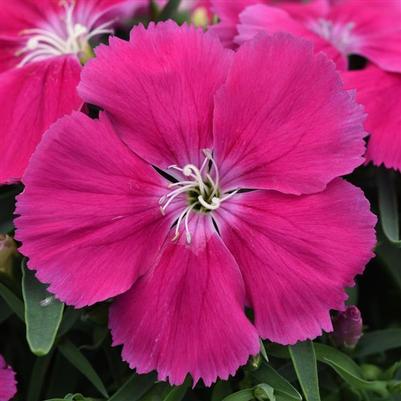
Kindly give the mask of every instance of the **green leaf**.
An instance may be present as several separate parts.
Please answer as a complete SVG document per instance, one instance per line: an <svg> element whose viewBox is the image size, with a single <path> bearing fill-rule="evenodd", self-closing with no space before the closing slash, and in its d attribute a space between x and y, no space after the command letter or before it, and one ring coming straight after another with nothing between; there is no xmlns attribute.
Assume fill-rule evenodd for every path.
<svg viewBox="0 0 401 401"><path fill-rule="evenodd" d="M43 384L45 380L51 359L51 354L43 357L37 358L33 367L28 387L27 397L27 401L39 401L42 390Z"/></svg>
<svg viewBox="0 0 401 401"><path fill-rule="evenodd" d="M393 245L388 241L384 240L376 250L376 252L379 257L384 263L390 272L399 288L401 289L401 267L400 263L401 257L401 250Z"/></svg>
<svg viewBox="0 0 401 401"><path fill-rule="evenodd" d="M254 396L256 400L265 401L276 401L276 397L275 396L273 387L272 387L267 384L263 383L258 385L254 388Z"/></svg>
<svg viewBox="0 0 401 401"><path fill-rule="evenodd" d="M350 357L334 348L321 344L315 344L316 353L318 360L332 367L341 378L351 386L361 390L366 390L375 392L383 396L388 396L387 383L384 381L368 381L364 379L360 368Z"/></svg>
<svg viewBox="0 0 401 401"><path fill-rule="evenodd" d="M183 385L173 388L167 395L163 400L164 401L181 401L184 397L190 385L190 380L187 379Z"/></svg>
<svg viewBox="0 0 401 401"><path fill-rule="evenodd" d="M224 381L220 380L214 385L212 393L211 400L212 401L220 401L222 400L230 394L232 393L232 390L231 385L229 381Z"/></svg>
<svg viewBox="0 0 401 401"><path fill-rule="evenodd" d="M25 261L22 262L22 291L25 304L25 312L26 334L27 341L31 350L35 355L42 356L48 354L54 343L63 315L64 304L57 300L46 290L46 286L39 282L35 277L34 273L25 267Z"/></svg>
<svg viewBox="0 0 401 401"><path fill-rule="evenodd" d="M259 381L263 383L267 383L275 389L278 395L286 396L288 399L296 401L301 401L302 397L300 393L282 376L269 364L268 365L264 365L258 370L251 374Z"/></svg>
<svg viewBox="0 0 401 401"><path fill-rule="evenodd" d="M62 355L88 379L93 385L103 396L107 398L108 394L106 389L100 378L87 359L77 347L69 341L67 340L58 345L58 348Z"/></svg>
<svg viewBox="0 0 401 401"><path fill-rule="evenodd" d="M155 380L155 376L152 374L148 375L134 375L126 381L122 387L108 400L111 401L137 401L142 397L151 389L154 384Z"/></svg>
<svg viewBox="0 0 401 401"><path fill-rule="evenodd" d="M176 12L177 11L180 4L181 0L169 0L161 12L158 18L159 21L165 21L173 17Z"/></svg>
<svg viewBox="0 0 401 401"><path fill-rule="evenodd" d="M253 389L244 389L232 394L231 394L223 399L222 401L250 401L254 399L254 396Z"/></svg>
<svg viewBox="0 0 401 401"><path fill-rule="evenodd" d="M372 332L364 334L360 340L355 350L355 356L362 357L383 352L388 350L397 348L401 348L401 329L394 328L396 329L385 329Z"/></svg>
<svg viewBox="0 0 401 401"><path fill-rule="evenodd" d="M383 169L380 169L377 176L378 181L379 201L379 208L381 224L384 233L389 240L394 244L401 247L401 242L399 234L399 223L398 208L397 195L394 180L394 172Z"/></svg>
<svg viewBox="0 0 401 401"><path fill-rule="evenodd" d="M0 283L0 295L17 316L23 321L24 321L24 305L22 301L7 287L4 284Z"/></svg>
<svg viewBox="0 0 401 401"><path fill-rule="evenodd" d="M306 342L301 342L289 347L289 352L297 375L298 379L307 401L320 401L320 398L318 382L317 367L316 357L313 343L310 341L304 341Z"/></svg>

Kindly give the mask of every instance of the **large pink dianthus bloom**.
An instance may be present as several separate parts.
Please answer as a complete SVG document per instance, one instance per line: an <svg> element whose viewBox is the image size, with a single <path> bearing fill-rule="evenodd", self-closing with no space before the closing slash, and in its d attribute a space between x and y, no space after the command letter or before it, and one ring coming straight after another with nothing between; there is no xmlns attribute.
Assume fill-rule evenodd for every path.
<svg viewBox="0 0 401 401"><path fill-rule="evenodd" d="M248 7L239 15L240 22L237 26L239 34L236 39L237 43L241 43L251 38L261 31L269 33L286 32L303 37L314 42L316 50L326 52L337 64L340 69L347 69L347 56L354 54L365 57L385 70L401 72L401 2L397 0L340 0L330 3L326 0L306 4L284 4L279 8L261 4Z"/></svg>
<svg viewBox="0 0 401 401"><path fill-rule="evenodd" d="M16 385L15 374L13 370L7 365L3 357L0 354L0 401L8 401L15 395L17 390Z"/></svg>
<svg viewBox="0 0 401 401"><path fill-rule="evenodd" d="M168 23L134 28L129 43L113 37L109 46L98 47L97 56L84 69L79 90L85 100L105 110L97 121L79 113L63 118L48 131L32 158L24 178L26 189L17 201L17 237L23 244L20 250L30 258L29 265L60 299L79 307L117 296L111 308L110 323L114 345L123 344L123 358L140 373L158 370L159 378L179 385L190 372L196 383L201 377L208 386L219 377L225 379L259 349L259 336L284 344L318 336L323 330L332 331L329 309L343 309L345 289L373 255L375 219L362 192L337 176L350 172L363 161L364 146L363 111L344 88L332 64L324 54L314 55L311 44L287 35L261 36L243 45L236 54L224 48L216 38L195 28ZM244 313L245 305L252 308L256 319L252 323Z"/></svg>
<svg viewBox="0 0 401 401"><path fill-rule="evenodd" d="M388 168L392 168L401 171L401 73L391 73L383 71L374 65L370 65L365 70L344 72L343 76L346 88L357 89L357 100L364 105L368 114L366 122L366 129L370 135L366 157L376 165L378 166L382 164Z"/></svg>
<svg viewBox="0 0 401 401"><path fill-rule="evenodd" d="M142 0L0 0L0 125L1 129L0 142L0 184L16 182L21 178L31 155L45 130L58 118L80 108L83 104L76 91L81 70L80 61L88 57L90 51L89 40L99 35L110 33L117 17L129 14L134 8L148 1Z"/></svg>

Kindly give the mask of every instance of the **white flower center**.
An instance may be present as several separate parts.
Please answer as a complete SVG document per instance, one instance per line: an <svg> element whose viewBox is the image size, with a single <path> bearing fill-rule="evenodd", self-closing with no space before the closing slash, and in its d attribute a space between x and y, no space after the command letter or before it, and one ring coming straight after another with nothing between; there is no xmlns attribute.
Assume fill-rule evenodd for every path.
<svg viewBox="0 0 401 401"><path fill-rule="evenodd" d="M321 37L329 42L339 51L344 54L350 54L352 51L352 47L354 43L355 38L352 32L355 26L355 23L351 22L344 24L334 22L323 18L311 20L307 23L308 28Z"/></svg>
<svg viewBox="0 0 401 401"><path fill-rule="evenodd" d="M89 40L97 35L114 33L110 26L115 21L109 21L100 25L94 29L90 26L86 26L80 23L76 22L74 15L74 8L75 4L73 2L69 3L65 2L63 5L65 10L64 14L60 16L57 27L49 23L45 28L34 28L21 31L20 34L28 38L23 48L17 51L16 56L24 56L18 66L20 67L32 62L43 60L52 57L69 54L75 54L79 59L87 54L91 49L89 44Z"/></svg>
<svg viewBox="0 0 401 401"><path fill-rule="evenodd" d="M209 213L219 208L222 202L226 201L237 193L238 189L227 192L223 194L219 186L219 171L215 161L210 150L206 149L203 151L205 158L200 168L192 164L188 164L181 168L175 165L169 166L169 168L180 173L182 179L168 185L168 187L172 191L161 197L159 201L161 213L164 215L167 208L172 203L174 199L180 196L186 196L189 205L182 211L177 220L173 240L179 238L181 226L185 227L184 228L187 243L190 244L192 236L189 227L189 219L191 212Z"/></svg>

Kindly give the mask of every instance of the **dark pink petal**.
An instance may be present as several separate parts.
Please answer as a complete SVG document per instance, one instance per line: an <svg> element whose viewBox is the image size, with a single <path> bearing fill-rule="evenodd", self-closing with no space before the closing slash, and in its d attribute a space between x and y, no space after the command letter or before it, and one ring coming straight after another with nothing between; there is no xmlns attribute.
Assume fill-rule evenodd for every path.
<svg viewBox="0 0 401 401"><path fill-rule="evenodd" d="M401 72L401 2L398 0L374 0L364 1L362 5L361 0L343 0L336 3L329 16L331 20L345 24L353 23L354 27L351 32L355 48L355 53L362 55L378 65L383 69L396 72Z"/></svg>
<svg viewBox="0 0 401 401"><path fill-rule="evenodd" d="M132 29L130 43L116 38L110 39L110 47L103 46L98 49L96 59L90 61L83 71L79 90L84 99L105 109L121 137L139 156L161 168L165 168L172 164L183 165L190 163L199 165L202 158L201 149L210 147L212 142L212 128L213 98L216 91L224 82L231 60L231 51L224 49L218 40L196 28L187 26L179 27L172 21L156 25L152 24L146 30L142 25Z"/></svg>
<svg viewBox="0 0 401 401"><path fill-rule="evenodd" d="M73 110L81 107L82 101L78 96L76 88L79 81L80 65L73 57L57 57L43 61L34 63L21 68L12 69L0 75L0 124L1 128L0 145L0 184L14 182L20 180L32 153L40 140L45 130L57 119Z"/></svg>
<svg viewBox="0 0 401 401"><path fill-rule="evenodd" d="M24 46L22 40L21 42L21 37L7 36L0 34L0 73L8 70L9 69L17 66L20 60L20 58L15 54Z"/></svg>
<svg viewBox="0 0 401 401"><path fill-rule="evenodd" d="M22 30L36 27L40 23L44 21L46 15L54 13L59 7L59 0L10 0L12 1L2 0L0 8L0 35L14 36L18 36Z"/></svg>
<svg viewBox="0 0 401 401"><path fill-rule="evenodd" d="M238 35L235 39L236 43L240 44L255 37L258 33L263 32L270 34L281 32L288 33L312 41L316 52L322 51L336 63L338 69L345 70L347 66L347 61L346 56L341 53L327 41L306 28L303 22L296 20L286 11L280 8L259 4L245 9L240 15L240 22L237 26L238 31ZM295 9L301 8L306 6L296 5Z"/></svg>
<svg viewBox="0 0 401 401"><path fill-rule="evenodd" d="M0 354L0 401L8 401L16 394L17 390L16 384L15 375L14 371L7 365L3 357Z"/></svg>
<svg viewBox="0 0 401 401"><path fill-rule="evenodd" d="M226 379L237 370L239 366L245 364L249 356L258 352L259 342L255 329L246 317L244 311L244 291L242 278L234 259L215 232L209 217L199 215L193 224L196 231L190 246L185 243L185 239L181 237L178 243L168 242L157 264L152 271L137 281L129 291L118 298L111 308L110 321L114 345L123 344L123 358L139 373L146 373L156 369L159 380L169 379L171 384L181 384L189 372L196 383L200 378L208 386L218 378Z"/></svg>
<svg viewBox="0 0 401 401"><path fill-rule="evenodd" d="M259 0L237 0L233 1L221 0L212 0L212 10L219 18L219 23L209 27L209 31L216 35L226 47L234 47L234 38L237 34L237 25L239 21L239 14L247 7L262 2Z"/></svg>
<svg viewBox="0 0 401 401"><path fill-rule="evenodd" d="M47 132L32 158L24 178L25 190L18 198L16 213L22 216L16 219L17 237L22 243L20 251L29 258L29 268L37 270L37 276L42 282L50 283L49 290L63 301L78 307L101 301L126 291L138 277L152 265L155 256L165 239L173 218L170 214L162 217L157 200L165 193L167 182L148 165L131 152L119 139L106 119L92 120L82 113L75 113L70 117L62 118Z"/></svg>
<svg viewBox="0 0 401 401"><path fill-rule="evenodd" d="M306 41L283 34L276 34L270 37L262 34L255 39L244 43L236 54L226 83L218 93L216 99L214 132L216 157L222 173L222 185L226 188L230 187L275 189L287 193L299 194L320 191L334 178L350 172L363 161L362 155L365 151L363 122L364 118L362 108L354 102L354 96L345 90L332 62L322 53L314 55L312 46Z"/></svg>
<svg viewBox="0 0 401 401"><path fill-rule="evenodd" d="M330 0L308 0L307 2L296 0L291 1L286 1L280 2L280 8L284 9L294 18L300 20L307 21L311 18L324 18L330 11Z"/></svg>
<svg viewBox="0 0 401 401"><path fill-rule="evenodd" d="M361 190L338 178L329 185L322 193L304 196L285 195L272 191L257 191L235 196L220 207L216 218L223 240L238 262L246 285L247 297L255 313L255 324L261 337L283 344L292 344L300 340L311 339L321 334L322 330L331 331L332 325L329 313L330 309L342 309L346 296L344 288L353 285L354 276L363 272L365 265L373 255L372 250L375 244L375 216L370 212L368 203Z"/></svg>
<svg viewBox="0 0 401 401"><path fill-rule="evenodd" d="M366 157L378 166L383 164L388 168L393 168L401 171L401 137L400 133L401 125L401 74L385 72L371 64L366 70L347 72L343 74L345 84L348 88L357 89L357 99L365 108L368 114L366 122L366 129L370 135Z"/></svg>

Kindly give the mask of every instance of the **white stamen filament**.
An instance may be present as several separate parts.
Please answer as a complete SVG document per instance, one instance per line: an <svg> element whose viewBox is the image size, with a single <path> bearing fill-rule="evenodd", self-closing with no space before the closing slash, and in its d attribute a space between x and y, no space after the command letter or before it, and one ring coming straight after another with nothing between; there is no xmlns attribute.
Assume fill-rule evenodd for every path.
<svg viewBox="0 0 401 401"><path fill-rule="evenodd" d="M16 52L16 56L25 55L17 66L21 67L29 63L46 59L48 58L66 54L74 54L79 58L87 52L89 47L89 40L98 35L114 33L110 26L115 21L109 21L104 23L93 29L91 26L85 26L80 23L74 22L74 8L75 4L71 1L70 3L64 2L65 13L64 17L60 17L60 24L61 31L65 31L65 36L55 32L51 26L44 28L36 28L23 30L20 34L28 37L24 47Z"/></svg>
<svg viewBox="0 0 401 401"><path fill-rule="evenodd" d="M183 224L186 237L186 241L189 245L193 239L189 227L190 214L195 211L200 212L211 212L219 208L221 203L229 199L237 193L238 189L231 192L226 192L223 197L220 194L219 181L219 173L217 165L210 150L207 149L203 151L205 157L199 169L193 164L187 164L182 168L175 165L168 166L168 169L177 170L184 178L167 186L174 190L162 196L159 201L161 213L165 215L167 207L179 196L183 195L187 196L190 203L181 213L176 222L173 240L179 239L180 231ZM192 177L192 181L187 179Z"/></svg>

